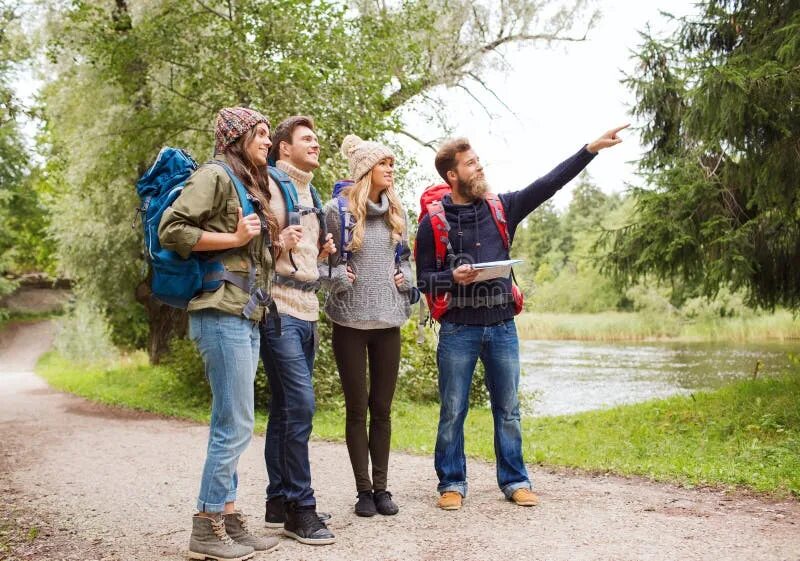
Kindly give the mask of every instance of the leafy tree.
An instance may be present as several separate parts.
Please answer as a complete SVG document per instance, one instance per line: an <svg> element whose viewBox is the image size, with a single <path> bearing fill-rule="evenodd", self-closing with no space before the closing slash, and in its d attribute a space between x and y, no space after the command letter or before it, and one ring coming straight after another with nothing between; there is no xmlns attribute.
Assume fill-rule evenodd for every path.
<svg viewBox="0 0 800 561"><path fill-rule="evenodd" d="M526 269L536 272L545 261L545 256L560 242L561 232L560 218L553 203L548 201L527 217L515 234L514 245L514 253L525 260Z"/></svg>
<svg viewBox="0 0 800 561"><path fill-rule="evenodd" d="M183 331L185 317L152 301L144 278L140 234L126 219L136 205L133 183L164 143L186 146L202 161L212 149L212 118L220 107L239 104L255 106L277 121L289 114L308 113L317 119L323 151L322 167L316 181L325 191L336 173L345 169L336 149L341 138L350 131L372 139L388 132L415 134L403 130L399 110L421 102L436 87L484 88L481 76L488 66L503 63L495 53L502 45L528 41L581 40L569 35L579 23L587 1L575 0L565 9L549 2L510 0L503 3L443 0L407 0L391 5L380 0L362 0L350 4L316 0L178 0L136 1L74 0L50 13L48 52L54 70L43 94L49 157L65 164L49 178L58 196L53 209L61 218L52 225L62 269L78 281L79 297L96 301L111 319L115 340L141 346L145 333L153 362L166 351L170 337ZM142 314L147 316L147 333L130 326L141 325Z"/></svg>
<svg viewBox="0 0 800 561"><path fill-rule="evenodd" d="M628 225L603 237L608 249L608 266L621 281L630 282L650 273L659 279L675 279L711 295L724 286L746 291L749 305L800 307L800 112L800 4L795 0L706 0L698 4L698 14L680 19L678 31L664 39L656 39L648 32L643 33L637 72L625 80L636 96L633 114L645 122L641 137L649 148L639 166L651 187L635 189L636 212Z"/></svg>
<svg viewBox="0 0 800 561"><path fill-rule="evenodd" d="M15 283L6 278L6 273L18 273L28 269L42 270L49 267L52 247L41 235L47 224L47 216L37 193L38 176L29 161L29 156L19 125L24 112L21 102L14 94L11 83L21 62L27 55L19 28L21 9L20 2L0 0L0 296L13 290Z"/></svg>

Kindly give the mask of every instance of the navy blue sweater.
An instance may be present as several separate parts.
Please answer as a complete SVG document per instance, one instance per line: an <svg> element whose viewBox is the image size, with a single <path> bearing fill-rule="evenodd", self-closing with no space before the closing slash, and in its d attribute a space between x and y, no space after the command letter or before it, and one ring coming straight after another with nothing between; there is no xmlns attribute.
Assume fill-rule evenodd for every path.
<svg viewBox="0 0 800 561"><path fill-rule="evenodd" d="M417 285L422 292L436 294L451 292L455 297L486 296L511 293L511 279L498 279L461 286L453 281L452 268L464 263L474 263L509 259L509 251L503 246L502 239L485 200L481 199L469 204L454 204L447 194L442 201L450 228L449 236L452 247L458 259L448 264L442 269L437 269L430 217L426 216L420 223L416 243ZM517 226L526 216L551 197L585 168L595 155L590 153L585 146L575 154L555 167L552 171L521 190L498 195L505 210L510 238L512 242ZM451 308L441 317L443 321L474 325L490 325L512 318L514 314L514 303L510 302L503 305L488 307Z"/></svg>

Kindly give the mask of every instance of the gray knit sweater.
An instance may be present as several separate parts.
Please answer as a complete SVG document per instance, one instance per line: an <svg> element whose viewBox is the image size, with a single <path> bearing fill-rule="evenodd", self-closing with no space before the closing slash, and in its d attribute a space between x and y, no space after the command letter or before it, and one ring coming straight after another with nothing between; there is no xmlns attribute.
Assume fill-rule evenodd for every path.
<svg viewBox="0 0 800 561"><path fill-rule="evenodd" d="M401 259L401 271L406 279L401 289L394 284L395 266L395 243L391 238L391 229L384 219L389 207L388 198L383 193L378 204L367 200L367 222L361 249L352 254L349 263L357 278L352 284L347 277L345 264L337 257L329 279L327 262L320 264L320 279L329 292L325 306L325 312L334 323L356 329L378 329L402 326L410 315L409 290L413 279L409 263L410 250L406 246ZM325 206L325 218L328 232L332 233L338 250L340 243L340 219L336 200L331 200Z"/></svg>

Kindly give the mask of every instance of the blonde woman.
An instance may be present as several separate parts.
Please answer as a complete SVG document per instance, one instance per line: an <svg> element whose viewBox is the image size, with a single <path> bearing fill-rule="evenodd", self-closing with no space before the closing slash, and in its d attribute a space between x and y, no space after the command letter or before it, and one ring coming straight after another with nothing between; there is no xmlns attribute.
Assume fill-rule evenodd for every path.
<svg viewBox="0 0 800 561"><path fill-rule="evenodd" d="M330 291L325 310L333 324L333 348L346 402L346 441L354 474L358 498L354 510L358 516L393 515L399 510L387 488L388 463L391 431L390 411L397 381L401 343L400 328L410 315L409 294L412 288L405 212L394 189L394 153L380 143L365 141L354 135L347 135L340 150L348 160L352 181L325 206L326 226L341 250L330 270L324 265L321 278L328 278Z"/></svg>

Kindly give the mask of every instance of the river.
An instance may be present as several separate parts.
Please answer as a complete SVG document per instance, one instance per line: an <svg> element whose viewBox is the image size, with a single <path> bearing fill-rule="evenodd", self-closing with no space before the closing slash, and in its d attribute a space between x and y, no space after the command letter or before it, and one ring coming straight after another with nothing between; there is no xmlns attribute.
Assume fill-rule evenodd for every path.
<svg viewBox="0 0 800 561"><path fill-rule="evenodd" d="M539 416L565 414L637 402L700 390L717 388L733 380L752 377L756 362L760 362L758 376L778 375L790 364L789 353L800 355L800 342L788 343L626 343L520 340L520 354L522 370L520 390L533 398L526 407L526 414Z"/></svg>

